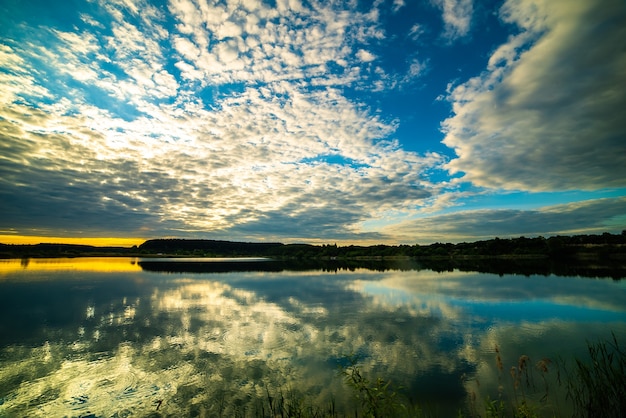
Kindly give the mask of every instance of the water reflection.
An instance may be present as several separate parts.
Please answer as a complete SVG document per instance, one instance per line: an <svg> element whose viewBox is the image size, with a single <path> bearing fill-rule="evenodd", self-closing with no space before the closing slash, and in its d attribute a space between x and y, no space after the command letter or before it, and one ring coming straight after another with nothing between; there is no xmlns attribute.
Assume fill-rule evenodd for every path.
<svg viewBox="0 0 626 418"><path fill-rule="evenodd" d="M285 269L248 272L249 267L228 263L212 273L146 271L142 260L118 259L111 262L135 267L139 270L92 268L39 269L5 270L0 286L0 415L55 416L144 416L151 412L166 415L253 415L271 391L290 388L303 393L308 402L323 406L333 398L344 411L353 411L355 401L335 371L349 354L358 353L364 374L389 378L406 389L407 394L440 415L454 414L465 405L467 391L478 391L475 381L480 381L480 393L494 393L500 383L494 364L494 346L499 345L505 364L514 364L521 353L535 359L584 352L586 339L609 335L610 330L626 336L626 288L622 282L550 276L503 276L455 271L340 269L330 271Z"/></svg>
<svg viewBox="0 0 626 418"><path fill-rule="evenodd" d="M32 258L16 259L0 259L0 279L7 276L22 272L30 273L34 272L51 271L68 271L91 272L126 272L141 271L141 267L137 264L138 258L117 257L86 257L84 258L67 258L45 259ZM29 279L32 279L32 275L29 275Z"/></svg>
<svg viewBox="0 0 626 418"><path fill-rule="evenodd" d="M626 277L626 265L618 260L572 260L562 261L537 258L517 258L509 259L489 258L467 259L463 258L453 259L416 260L407 258L391 259L322 260L306 259L273 260L269 259L222 259L220 264L205 258L195 259L143 259L138 263L143 269L149 271L186 273L204 273L234 271L296 271L319 270L330 272L344 270L353 271L362 268L378 271L401 270L429 270L439 272L448 272L459 271L488 273L500 275L531 275L601 278L611 278L618 280Z"/></svg>

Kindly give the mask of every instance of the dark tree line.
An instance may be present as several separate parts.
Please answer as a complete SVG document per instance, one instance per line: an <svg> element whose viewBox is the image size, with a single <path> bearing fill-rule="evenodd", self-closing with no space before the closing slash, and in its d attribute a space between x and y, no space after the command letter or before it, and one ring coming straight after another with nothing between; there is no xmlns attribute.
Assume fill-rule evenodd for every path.
<svg viewBox="0 0 626 418"><path fill-rule="evenodd" d="M284 245L280 243L255 243L213 240L185 239L156 239L149 240L140 245L138 249L141 253L186 255L209 256L263 256Z"/></svg>
<svg viewBox="0 0 626 418"><path fill-rule="evenodd" d="M494 257L552 259L556 260L571 259L609 259L626 261L626 230L619 234L612 234L541 237L496 238L487 240L454 244L450 243L434 243L426 245L396 245L350 246L271 243L220 241L219 240L155 239L146 241L138 247L99 247L83 245L57 244L15 245L0 244L0 258L49 257L64 257L98 255L121 255L217 257L249 257L254 256L280 258L305 259L357 259L380 258L412 258L420 260L490 258Z"/></svg>
<svg viewBox="0 0 626 418"><path fill-rule="evenodd" d="M326 245L319 246L307 245L286 245L273 248L270 255L275 256L306 258L328 258L407 257L421 259L471 258L490 257L529 258L549 258L554 259L577 258L605 258L626 259L626 231L621 234L616 234L561 236L528 238L524 237L503 239L497 238L487 240L454 244L450 243L435 243L427 245L408 245L390 246L386 245L364 246L348 246Z"/></svg>
<svg viewBox="0 0 626 418"><path fill-rule="evenodd" d="M34 257L45 258L68 257L93 256L118 256L127 255L137 251L137 247L128 248L124 247L102 247L86 245L70 244L43 243L34 245L26 244L0 244L0 258L25 258Z"/></svg>

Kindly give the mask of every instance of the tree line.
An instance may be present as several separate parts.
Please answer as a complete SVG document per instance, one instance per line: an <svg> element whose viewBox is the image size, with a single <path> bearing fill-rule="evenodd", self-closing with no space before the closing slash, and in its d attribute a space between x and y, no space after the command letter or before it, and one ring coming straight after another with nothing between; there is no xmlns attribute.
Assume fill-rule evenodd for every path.
<svg viewBox="0 0 626 418"><path fill-rule="evenodd" d="M334 244L314 245L308 244L257 243L206 240L160 239L149 240L138 247L139 253L196 256L258 256L267 257L336 259L365 258L389 258L398 257L421 258L458 258L491 257L548 258L585 257L589 258L626 256L626 230L620 234L582 235L570 236L500 238L472 242L454 243L434 243L426 245L385 245L359 246L355 245L341 246Z"/></svg>
<svg viewBox="0 0 626 418"><path fill-rule="evenodd" d="M304 259L348 259L389 258L444 259L500 258L597 259L626 260L626 230L619 234L577 235L567 236L502 238L460 243L435 243L424 245L377 245L367 246L327 244L322 245L244 242L192 239L150 239L138 246L129 247L100 247L84 245L58 244L12 245L0 244L0 258L50 257L97 256L182 256L205 257L262 257Z"/></svg>

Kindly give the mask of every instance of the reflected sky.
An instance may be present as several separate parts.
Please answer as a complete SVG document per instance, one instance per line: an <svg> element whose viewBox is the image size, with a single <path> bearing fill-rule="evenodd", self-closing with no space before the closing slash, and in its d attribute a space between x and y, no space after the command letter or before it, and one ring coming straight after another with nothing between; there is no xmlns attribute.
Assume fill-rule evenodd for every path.
<svg viewBox="0 0 626 418"><path fill-rule="evenodd" d="M77 258L37 259L38 258L0 260L0 281L3 278L12 277L17 273L24 272L28 274L30 280L34 277L29 273L44 271L68 271L91 272L128 272L141 271L141 267L137 263L138 259L134 258L99 257L79 257Z"/></svg>
<svg viewBox="0 0 626 418"><path fill-rule="evenodd" d="M480 379L483 392L499 385L492 362L496 344L513 364L521 353L540 357L583 353L586 339L610 336L611 331L626 337L626 288L622 282L581 278L504 276L462 272L343 270L328 272L319 270L210 273L202 274L149 272L116 267L126 265L136 267L132 259L114 259L110 269L98 266L105 260L95 259L93 268L79 268L3 270L0 286L0 415L56 416L111 415L140 416L157 411L162 414L228 416L257 408L270 391L293 388L318 405L325 405L333 396L341 408L354 408L354 399L337 374L337 368L350 354L357 354L364 374L392 379L413 398L444 414L464 407L473 379ZM32 265L45 265L45 259Z"/></svg>

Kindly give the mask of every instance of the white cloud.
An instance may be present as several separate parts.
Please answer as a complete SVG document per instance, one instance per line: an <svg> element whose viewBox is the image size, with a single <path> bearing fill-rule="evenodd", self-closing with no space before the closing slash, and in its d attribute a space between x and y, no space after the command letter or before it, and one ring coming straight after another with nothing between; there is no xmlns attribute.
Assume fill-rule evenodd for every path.
<svg viewBox="0 0 626 418"><path fill-rule="evenodd" d="M0 73L0 83L3 93L0 97L0 104L4 108L9 109L14 102L19 101L25 96L29 96L41 99L50 97L48 90L39 85L36 79L28 70L26 63L27 61L12 48L7 45L0 44L0 66L10 71Z"/></svg>
<svg viewBox="0 0 626 418"><path fill-rule="evenodd" d="M32 102L9 106L2 109L3 142L13 151L3 170L13 173L5 191L21 196L6 203L2 210L10 224L23 229L34 218L47 220L40 227L65 229L99 227L155 235L171 234L174 227L180 233L224 234L227 230L251 236L273 233L277 239L302 234L302 238L334 235L344 237L360 233L359 223L388 211L411 207L430 195L433 186L421 178L422 169L440 161L403 151L396 142L382 141L394 132L397 123L380 119L372 110L344 98L339 87L363 78L357 53L367 60L374 56L353 46L346 35L353 17L345 13L332 14L325 8L298 11L308 14L306 21L288 13L279 17L262 6L258 7L254 36L229 36L219 41L217 34L242 35L251 19L241 20L235 8L176 1L169 7L180 24L167 40L146 25L128 22L118 9L106 9L114 15L111 37L102 37L98 32L54 32L49 44L41 45L37 53L46 54L48 66L38 66L36 75L25 63L35 56L27 49L6 48L3 60L20 74L7 82L15 92L44 79L64 79L70 84L89 81L89 88L101 89L96 104L81 83L71 88L61 83L47 86L66 99L50 104ZM223 22L211 20L216 14L239 24L238 30L224 29ZM171 63L177 71L168 71L166 48L170 47L180 54ZM91 202L89 210L82 212L76 202L77 194ZM336 74L328 71L329 61L343 64L346 70ZM358 36L378 36L376 31L361 31ZM130 222L115 221L127 216ZM44 218L40 211L53 214ZM299 6L289 3L290 11Z"/></svg>
<svg viewBox="0 0 626 418"><path fill-rule="evenodd" d="M405 151L391 138L399 122L378 117L376 110L346 98L341 90L348 85L372 91L399 88L425 73L429 61L408 56L405 74L389 74L379 65L370 64L377 58L371 51L384 37L374 12L361 13L352 9L318 3L306 8L297 2L284 2L282 14L263 3L222 2L218 5L184 0L173 0L166 11L175 24L167 37L145 19L136 17L130 5L105 4L107 30L94 25L72 31L54 31L47 41L6 49L6 62L15 72L2 91L14 92L9 105L0 111L5 145L12 150L6 168L22 186L9 185L5 191L22 196L2 209L14 225L27 225L32 218L46 219L44 227L70 230L84 219L85 228L118 228L124 232L142 229L145 235L208 234L277 239L381 237L365 230L362 223L394 213L411 213L441 188L425 180L423 173L444 162L438 154L420 155ZM36 96L18 105L26 89L55 99L42 104ZM77 194L94 203L82 214L76 200ZM53 216L44 217L40 211L52 207ZM164 17L152 12L154 22L162 22ZM43 55L45 63L32 64ZM116 215L133 220L122 223ZM32 209L19 213L24 205ZM143 3L134 3L140 11Z"/></svg>
<svg viewBox="0 0 626 418"><path fill-rule="evenodd" d="M393 0L392 11L395 13L397 13L401 8L405 6L405 1L403 0Z"/></svg>
<svg viewBox="0 0 626 418"><path fill-rule="evenodd" d="M425 30L423 26L419 24L414 24L409 31L408 35L412 40L416 41L418 40L420 36L424 34Z"/></svg>
<svg viewBox="0 0 626 418"><path fill-rule="evenodd" d="M81 13L80 15L80 19L85 23L92 26L100 28L104 28L103 24L97 21L91 16L85 13Z"/></svg>
<svg viewBox="0 0 626 418"><path fill-rule="evenodd" d="M183 56L186 59L194 63L200 56L201 52L199 48L192 42L188 38L180 36L173 36L173 45L177 52Z"/></svg>
<svg viewBox="0 0 626 418"><path fill-rule="evenodd" d="M194 12L195 4L176 0L170 6L173 16L178 20L181 31L191 35L187 40L176 40L175 46L188 62L204 73L205 83L217 85L225 83L258 81L269 82L287 79L323 78L337 82L343 81L329 74L325 67L329 61L346 63L353 53L345 33L350 27L350 15L319 5L311 9L303 8L299 2L284 2L279 5L283 13L262 4L254 8L254 13L247 12L237 5L229 4L223 6L201 3ZM313 80L319 84L327 84L322 80ZM199 50L200 59L193 58ZM218 64L214 56L219 56ZM195 44L194 49L188 42Z"/></svg>
<svg viewBox="0 0 626 418"><path fill-rule="evenodd" d="M233 65L228 69L233 70L241 69L243 64L240 60L238 63L234 63L239 57L239 51L235 42L222 42L216 46L214 51L217 56L217 59L228 66L229 64Z"/></svg>
<svg viewBox="0 0 626 418"><path fill-rule="evenodd" d="M356 55L359 60L363 62L370 62L375 60L376 56L370 52L362 49L358 50Z"/></svg>
<svg viewBox="0 0 626 418"><path fill-rule="evenodd" d="M407 76L412 79L413 78L421 76L427 68L427 64L417 59L413 59L410 64Z"/></svg>
<svg viewBox="0 0 626 418"><path fill-rule="evenodd" d="M626 37L626 22L622 3L617 0L608 0L600 3L583 1L552 1L548 2L519 0L506 2L500 13L507 22L516 23L522 30L520 34L512 37L494 52L485 73L451 89L449 98L453 105L454 115L442 123L446 136L443 142L454 149L458 156L446 166L453 173L464 173L463 179L484 187L538 191L580 189L595 189L626 186L626 126L619 109L626 109L626 99L619 86L626 85L626 52L615 47Z"/></svg>
<svg viewBox="0 0 626 418"><path fill-rule="evenodd" d="M442 12L442 18L444 22L445 31L443 36L451 41L468 35L470 29L473 12L473 0L432 0L436 6L440 8Z"/></svg>
<svg viewBox="0 0 626 418"><path fill-rule="evenodd" d="M242 35L243 31L241 26L231 21L225 21L216 29L215 35L220 39L232 37L237 37Z"/></svg>
<svg viewBox="0 0 626 418"><path fill-rule="evenodd" d="M583 234L596 234L608 231L619 233L623 229L626 206L626 198L606 198L544 207L532 210L504 209L469 210L443 214L429 215L385 227L380 231L407 243L416 242L429 243L438 241L447 242L473 241L479 239L490 239L496 236L502 237L539 236ZM586 220L582 224L581 219Z"/></svg>

